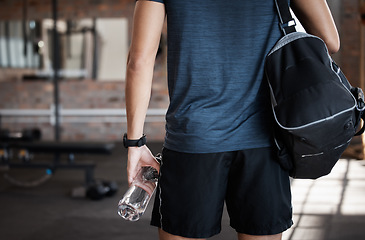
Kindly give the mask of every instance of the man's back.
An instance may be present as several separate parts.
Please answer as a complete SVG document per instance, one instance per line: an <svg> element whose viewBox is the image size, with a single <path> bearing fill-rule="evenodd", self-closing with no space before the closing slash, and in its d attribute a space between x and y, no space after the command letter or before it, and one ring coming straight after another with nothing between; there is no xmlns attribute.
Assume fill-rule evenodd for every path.
<svg viewBox="0 0 365 240"><path fill-rule="evenodd" d="M165 145L169 149L185 152L206 152L231 151L246 148L265 147L270 145L270 117L268 105L268 95L261 83L263 78L263 61L266 55L279 38L280 34L274 1L261 0L251 1L234 0L228 1L208 0L204 1L188 0L165 0L168 25L168 78L171 101L167 116L167 133Z"/></svg>

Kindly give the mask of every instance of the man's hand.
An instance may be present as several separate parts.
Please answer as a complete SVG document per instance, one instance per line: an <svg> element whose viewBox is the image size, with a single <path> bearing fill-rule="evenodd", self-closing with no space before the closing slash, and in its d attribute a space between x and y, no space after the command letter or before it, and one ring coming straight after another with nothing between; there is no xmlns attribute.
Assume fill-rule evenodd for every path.
<svg viewBox="0 0 365 240"><path fill-rule="evenodd" d="M128 163L127 167L128 179L129 186L130 185L140 169L144 166L151 166L158 170L159 171L160 166L156 159L146 145L145 145L141 147L129 147L128 150Z"/></svg>

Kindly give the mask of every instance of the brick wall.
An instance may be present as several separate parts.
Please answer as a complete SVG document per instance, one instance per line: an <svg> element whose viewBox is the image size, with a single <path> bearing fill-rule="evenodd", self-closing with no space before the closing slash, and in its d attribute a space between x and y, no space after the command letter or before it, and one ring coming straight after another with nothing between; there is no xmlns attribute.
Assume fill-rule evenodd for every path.
<svg viewBox="0 0 365 240"><path fill-rule="evenodd" d="M60 102L62 109L68 110L77 109L85 110L92 109L111 109L121 113L117 115L96 116L92 115L82 116L76 114L76 116L61 116L61 136L63 140L98 140L102 139L115 140L120 140L121 134L126 131L125 115L122 113L125 108L124 82L98 82L91 80L66 80L60 82L59 86L60 94ZM17 109L50 110L53 103L53 83L49 81L10 81L0 82L0 109ZM37 127L42 129L43 139L53 139L53 127L52 116L27 116L6 116L2 118L2 128L6 128L15 131L19 131L25 128ZM168 100L166 86L155 76L151 97L150 108L157 109L167 109ZM164 116L148 116L145 128L145 132L149 137L149 139L159 140L163 139L164 133Z"/></svg>
<svg viewBox="0 0 365 240"><path fill-rule="evenodd" d="M125 108L124 82L110 82L104 81L100 82L86 79L87 80L60 80L60 103L63 109L113 109L122 113ZM21 81L21 75L33 71L20 69L0 69L0 109L30 109L49 110L53 103L53 85L51 80L35 80ZM61 140L120 140L122 133L126 131L125 116L109 116L62 116L61 121ZM129 42L130 37L135 0L58 0L59 19L105 18L127 18L129 25ZM26 128L37 127L42 129L43 139L53 139L54 134L53 123L53 118L49 116L10 116L2 118L1 127L17 131ZM166 77L166 50L156 60L156 69L153 81L150 108L166 110L168 104ZM26 19L36 20L46 18L52 18L51 9L52 0L27 0L28 7ZM23 5L23 0L0 0L0 20L17 20L22 19ZM145 126L145 131L149 139L162 140L164 136L164 116L148 116Z"/></svg>
<svg viewBox="0 0 365 240"><path fill-rule="evenodd" d="M340 35L341 41L341 67L344 72L353 85L360 86L360 66L359 62L360 58L360 27L365 27L360 25L359 6L359 0L342 0L341 23L340 29L341 29Z"/></svg>
<svg viewBox="0 0 365 240"><path fill-rule="evenodd" d="M361 45L360 36L361 28L365 27L365 26L360 24L359 4L359 0L342 0L342 5L340 17L340 27L341 51L340 49L341 57L341 68L352 85L361 87L365 90L365 86L361 86L363 81L360 78L360 70L365 67L360 65L361 49L360 43ZM364 141L363 136L355 137L352 141L352 146L362 146ZM359 159L363 159L363 150L359 147L351 156ZM346 150L351 151L351 147Z"/></svg>
<svg viewBox="0 0 365 240"><path fill-rule="evenodd" d="M135 0L58 0L58 14L60 18L67 19L87 18L98 17L96 18L105 17L132 17ZM37 19L52 18L51 10L52 8L52 0L27 0L27 18L37 20ZM0 19L22 19L23 13L23 0L0 0Z"/></svg>

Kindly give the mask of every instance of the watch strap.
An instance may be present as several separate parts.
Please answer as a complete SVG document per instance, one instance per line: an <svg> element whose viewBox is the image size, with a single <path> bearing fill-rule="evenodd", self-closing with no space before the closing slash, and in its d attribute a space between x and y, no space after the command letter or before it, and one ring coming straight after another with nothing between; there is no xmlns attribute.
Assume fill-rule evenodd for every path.
<svg viewBox="0 0 365 240"><path fill-rule="evenodd" d="M140 147L146 144L147 140L146 142L146 135L144 135L140 138L135 140L132 140L128 139L126 132L123 137L123 144L125 148L132 147Z"/></svg>

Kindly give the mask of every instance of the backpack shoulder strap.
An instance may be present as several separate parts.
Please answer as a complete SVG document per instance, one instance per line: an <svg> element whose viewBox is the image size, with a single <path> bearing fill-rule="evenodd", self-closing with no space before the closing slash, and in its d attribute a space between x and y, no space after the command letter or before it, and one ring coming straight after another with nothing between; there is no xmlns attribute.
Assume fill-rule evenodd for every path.
<svg viewBox="0 0 365 240"><path fill-rule="evenodd" d="M280 22L280 27L284 34L285 35L296 31L295 27L296 25L296 23L292 16L290 12L289 6L287 0L275 0L275 3L276 7Z"/></svg>

